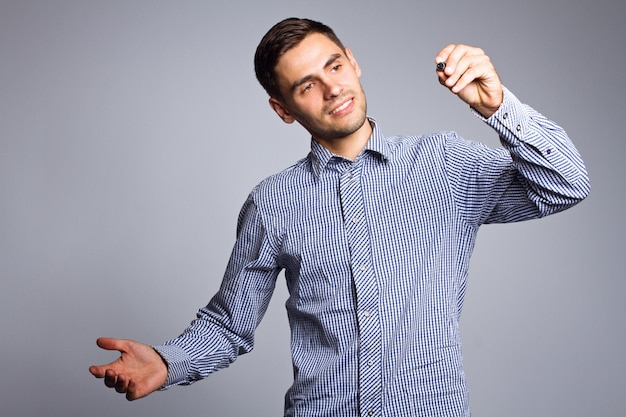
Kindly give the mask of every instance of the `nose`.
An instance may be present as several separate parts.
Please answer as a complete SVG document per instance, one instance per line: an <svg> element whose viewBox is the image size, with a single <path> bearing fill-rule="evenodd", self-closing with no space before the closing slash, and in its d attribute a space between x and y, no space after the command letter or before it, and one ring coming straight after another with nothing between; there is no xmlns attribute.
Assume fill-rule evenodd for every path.
<svg viewBox="0 0 626 417"><path fill-rule="evenodd" d="M325 98L328 99L332 99L341 95L343 89L342 85L338 82L329 78L325 82Z"/></svg>

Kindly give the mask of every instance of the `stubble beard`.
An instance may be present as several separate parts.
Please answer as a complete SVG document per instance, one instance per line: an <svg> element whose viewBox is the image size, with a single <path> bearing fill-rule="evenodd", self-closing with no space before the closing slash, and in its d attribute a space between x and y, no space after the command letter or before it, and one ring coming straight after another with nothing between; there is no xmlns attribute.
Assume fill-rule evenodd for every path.
<svg viewBox="0 0 626 417"><path fill-rule="evenodd" d="M326 120L331 109L339 102L350 96L354 97L355 103L357 107L353 110L353 114L349 115L350 119L345 124L325 123L317 122L304 115L297 118L300 124L315 138L319 138L327 140L334 140L348 137L360 129L366 121L367 117L367 105L364 93L362 90L359 92L348 92L325 107L322 112L322 120Z"/></svg>

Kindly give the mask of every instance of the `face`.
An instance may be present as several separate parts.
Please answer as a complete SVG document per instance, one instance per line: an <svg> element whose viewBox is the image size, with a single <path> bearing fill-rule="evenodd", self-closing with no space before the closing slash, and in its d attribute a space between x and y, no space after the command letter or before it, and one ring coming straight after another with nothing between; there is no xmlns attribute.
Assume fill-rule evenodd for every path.
<svg viewBox="0 0 626 417"><path fill-rule="evenodd" d="M361 70L349 50L344 51L323 34L313 33L305 38L295 47L286 52L278 61L276 71L283 99L270 98L270 104L279 116L287 123L299 122L317 141L324 144L356 135L369 129L369 125L366 121L366 101L364 92L359 81Z"/></svg>

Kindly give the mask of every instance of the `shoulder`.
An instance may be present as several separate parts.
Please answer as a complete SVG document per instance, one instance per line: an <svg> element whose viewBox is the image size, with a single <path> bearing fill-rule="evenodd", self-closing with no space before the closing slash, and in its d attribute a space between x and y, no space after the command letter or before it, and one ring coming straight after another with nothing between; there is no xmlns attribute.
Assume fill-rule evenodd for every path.
<svg viewBox="0 0 626 417"><path fill-rule="evenodd" d="M391 154L394 160L400 160L429 157L444 156L446 148L464 141L454 131L440 131L416 136L414 135L399 135L386 138L387 143Z"/></svg>
<svg viewBox="0 0 626 417"><path fill-rule="evenodd" d="M281 171L267 177L260 182L252 189L251 194L261 196L268 193L272 194L277 192L286 191L292 188L298 187L299 183L306 182L310 174L310 162L308 156L298 161L292 165L286 168Z"/></svg>
<svg viewBox="0 0 626 417"><path fill-rule="evenodd" d="M281 171L267 177L257 184L251 191L248 197L248 203L253 203L258 210L269 215L272 213L279 213L289 209L297 200L304 190L311 187L314 182L311 170L311 162L308 156Z"/></svg>

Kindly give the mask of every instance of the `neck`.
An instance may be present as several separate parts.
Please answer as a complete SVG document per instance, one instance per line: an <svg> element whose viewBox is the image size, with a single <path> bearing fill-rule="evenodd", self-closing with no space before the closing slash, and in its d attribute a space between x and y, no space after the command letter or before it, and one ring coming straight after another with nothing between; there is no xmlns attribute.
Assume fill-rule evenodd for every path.
<svg viewBox="0 0 626 417"><path fill-rule="evenodd" d="M314 137L315 140L327 149L334 154L353 161L365 147L369 140L372 134L372 127L368 119L362 127L350 135L344 137L331 139Z"/></svg>

